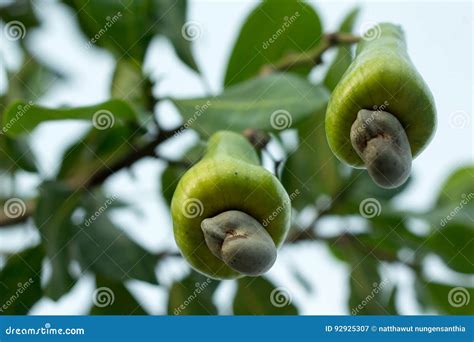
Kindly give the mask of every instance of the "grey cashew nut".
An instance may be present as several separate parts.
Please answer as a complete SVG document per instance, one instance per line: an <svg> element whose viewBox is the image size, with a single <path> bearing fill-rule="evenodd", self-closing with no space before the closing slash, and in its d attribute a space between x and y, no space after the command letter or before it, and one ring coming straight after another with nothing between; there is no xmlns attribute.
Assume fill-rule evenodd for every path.
<svg viewBox="0 0 474 342"><path fill-rule="evenodd" d="M378 110L373 111L363 109L358 112L357 117L352 126L350 136L352 145L360 157L364 162L371 177L379 186L386 188L394 188L399 186L405 182L408 178L411 170L412 156L409 142L405 131L403 127L396 117L390 113Z"/></svg>
<svg viewBox="0 0 474 342"><path fill-rule="evenodd" d="M251 276L257 276L262 274L269 270L275 262L277 254L277 249L271 237L263 226L253 217L243 212L234 210L221 213L214 217L205 219L201 223L201 228L204 234L206 243L212 253L230 267L235 270L243 274Z"/></svg>

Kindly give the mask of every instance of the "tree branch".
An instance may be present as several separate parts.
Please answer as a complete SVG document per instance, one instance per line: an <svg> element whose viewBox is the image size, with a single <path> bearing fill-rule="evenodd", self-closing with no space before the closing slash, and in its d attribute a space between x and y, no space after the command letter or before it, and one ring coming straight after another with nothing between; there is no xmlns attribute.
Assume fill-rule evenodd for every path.
<svg viewBox="0 0 474 342"><path fill-rule="evenodd" d="M124 168L131 166L136 162L145 157L155 156L155 148L163 142L174 136L179 131L184 127L181 126L173 130L168 131L164 130L159 133L156 138L136 150L133 150L123 158L112 165L100 169L94 173L82 184L77 185L76 187L90 188L103 183L108 177Z"/></svg>
<svg viewBox="0 0 474 342"><path fill-rule="evenodd" d="M267 75L278 71L283 72L301 66L314 66L320 64L322 61L322 56L326 51L335 46L338 46L346 44L353 44L360 41L360 37L347 33L330 33L322 36L320 43L312 49L308 51L300 53L292 53L288 54L275 63L268 64L263 66L260 72L261 75Z"/></svg>
<svg viewBox="0 0 474 342"><path fill-rule="evenodd" d="M86 180L82 179L79 184L76 180L65 181L74 189L87 189L92 188L103 183L108 177L121 170L132 165L141 159L148 156L155 156L155 148L162 143L172 137L183 129L183 125L173 130L164 130L159 132L155 139L136 149L132 149L129 153L112 165L101 168L94 172ZM26 208L22 216L16 217L7 217L3 209L0 213L0 228L24 222L33 215L36 207L35 201L25 201Z"/></svg>

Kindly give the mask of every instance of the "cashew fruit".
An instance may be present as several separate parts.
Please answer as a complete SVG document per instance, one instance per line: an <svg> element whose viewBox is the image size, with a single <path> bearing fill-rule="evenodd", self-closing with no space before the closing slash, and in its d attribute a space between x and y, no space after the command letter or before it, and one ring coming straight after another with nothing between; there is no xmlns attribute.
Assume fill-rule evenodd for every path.
<svg viewBox="0 0 474 342"><path fill-rule="evenodd" d="M384 135L378 132L376 138L384 138L386 142L391 143L395 134L397 138L406 133L411 154L410 159L416 157L430 141L436 126L436 111L433 97L425 82L415 68L408 55L404 34L400 27L389 23L382 23L373 28L376 34L361 40L357 47L355 58L332 93L327 109L325 126L328 142L335 155L342 161L356 168L368 167L366 158L378 158L385 150L378 150L374 153L363 153L367 141L356 147L354 143L356 139L354 130L367 128L377 132L387 116L381 117L381 112L391 114L400 124L404 131L397 130L395 123L391 124L392 129L390 134ZM388 175L386 184L380 184L371 173L383 172L383 170L369 169L369 173L379 185L386 187L398 186L406 180L410 165L397 164L394 168L399 168L402 175L393 180ZM369 159L369 164L383 165L388 170L392 166L386 164L388 160L397 163L407 160L407 155L394 161L386 155L375 161ZM361 110L372 111L372 119L355 125ZM404 152L404 137L399 138L402 145L395 144L388 153L394 155ZM373 134L364 134L370 139L374 138ZM353 142L351 142L351 129L352 133Z"/></svg>
<svg viewBox="0 0 474 342"><path fill-rule="evenodd" d="M275 176L261 166L255 149L241 134L221 130L210 137L206 153L200 161L185 173L178 184L171 203L175 239L183 256L194 269L213 278L223 279L234 278L245 275L259 275L271 268L276 256L276 249L284 240L290 225L291 202L283 187Z"/></svg>

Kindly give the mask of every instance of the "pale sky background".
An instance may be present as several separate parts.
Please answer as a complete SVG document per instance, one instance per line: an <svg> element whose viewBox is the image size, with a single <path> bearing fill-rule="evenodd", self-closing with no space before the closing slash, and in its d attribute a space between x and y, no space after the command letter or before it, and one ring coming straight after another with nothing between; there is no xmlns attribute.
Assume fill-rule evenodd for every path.
<svg viewBox="0 0 474 342"><path fill-rule="evenodd" d="M396 200L400 207L412 209L428 209L443 179L456 167L473 161L473 32L474 16L472 2L434 1L415 2L411 1L393 2L318 1L312 3L318 10L326 32L335 30L345 13L357 3L363 7L356 27L363 27L363 23L387 21L401 24L406 33L409 53L414 63L433 92L438 111L438 129L432 142L413 164L413 180L407 192ZM45 21L41 29L27 33L26 39L34 41L34 51L43 59L69 76L66 82L60 82L38 102L49 106L94 104L109 98L109 84L114 67L113 58L103 50L85 48L86 40L70 19L71 10L53 1L36 1L36 10ZM278 285L286 287L291 291L294 303L300 307L302 314L346 314L348 268L334 259L324 245L312 243L286 247L281 250L277 262L267 276ZM159 195L159 175L165 164L152 159L139 162L133 169L136 180L123 171L107 181L108 195L118 195L134 206L135 211L115 211L113 219L148 250L159 251L165 248L175 248L171 220ZM256 1L200 1L190 1L188 19L198 22L202 29L202 34L193 47L197 61L214 93L219 92L230 52L243 20L256 5ZM152 77L161 80L155 93L184 97L203 95L205 91L199 78L177 59L169 43L161 37L152 42L146 58L145 69L151 71ZM52 175L57 169L59 159L64 149L84 132L90 123L62 122L42 125L33 133L33 148L41 162L41 170L46 175ZM92 304L93 278L85 276L72 291L57 303L44 299L34 307L33 314L85 314ZM404 314L415 314L420 312L411 291L412 274L400 266L392 266L383 270L390 280L402 284L398 300ZM164 288L133 281L128 286L150 313L164 314L166 292ZM19 232L5 231L0 236L0 252L11 252L22 246L33 244L37 239L31 226ZM161 282L167 285L180 276L186 268L183 261L171 260L159 266L158 272ZM226 281L216 294L220 313L230 313L229 294L236 290L234 282ZM178 124L180 119L171 105L165 103L158 108L159 115L170 129ZM434 279L443 280L452 275L435 257L428 264ZM316 290L310 294L290 275L295 268L302 272ZM8 65L18 65L18 50L8 42L2 52ZM38 182L30 176L21 176L21 186L26 193ZM164 145L162 152L173 156L178 144L171 142ZM466 121L462 128L455 127L454 117ZM197 137L192 133L186 133L186 142L190 143ZM312 74L313 80L319 80L324 68ZM329 60L332 55L328 52L324 60ZM463 278L464 282L472 282L472 278Z"/></svg>

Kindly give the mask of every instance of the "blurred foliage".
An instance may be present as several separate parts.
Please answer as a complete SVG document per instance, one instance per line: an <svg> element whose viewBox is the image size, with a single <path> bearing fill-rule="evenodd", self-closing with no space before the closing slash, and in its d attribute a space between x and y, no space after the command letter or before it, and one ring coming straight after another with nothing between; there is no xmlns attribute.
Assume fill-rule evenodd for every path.
<svg viewBox="0 0 474 342"><path fill-rule="evenodd" d="M228 88L221 95L195 99L171 99L190 127L206 137L219 130L231 130L240 132L248 128L252 128L270 131L280 131L291 127L310 115L324 106L324 100L326 93L325 89L313 85L306 80L294 75L277 74L253 79ZM302 102L302 94L306 97ZM205 119L199 119L203 114Z"/></svg>
<svg viewBox="0 0 474 342"><path fill-rule="evenodd" d="M364 170L350 170L334 157L326 141L324 127L324 112L330 93L352 60L351 46L335 46L336 54L319 85L306 77L313 68L306 66L262 76L264 66L318 46L323 30L317 11L312 5L295 1L267 0L258 5L245 20L230 55L222 92L217 95L191 99L169 98L182 115L184 126L175 132L166 132L154 116L155 105L163 100L154 96L152 91L155 81L141 68L151 40L160 35L169 39L181 61L194 71L199 70L184 30L188 28L186 0L94 1L63 0L77 21L88 42L85 48L100 47L115 55L116 63L110 87L111 100L91 106L70 108L47 108L36 104L55 82L65 77L30 52L29 40L21 39L17 42L23 53L22 65L16 70L5 69L9 89L0 96L0 114L3 130L0 135L1 203L6 206L8 198L22 198L15 185L15 175L20 171L35 175L41 181L35 194L24 199L29 205L24 214L30 215L41 236L41 243L12 255L2 255L0 267L0 314L27 314L32 306L44 296L56 301L68 293L83 273L94 273L97 288L90 313L98 315L147 314L146 310L128 289L129 280L137 280L165 288L168 292L167 313L175 315L206 315L219 313L214 297L221 283L190 270L186 276L168 285L159 281L156 271L173 252L151 253L125 233L111 215L115 209L132 209L118 198L106 196L102 184L109 175L126 168L142 158L154 155L153 138L158 144L168 138L180 139L183 129L195 130L204 139L217 130L230 129L240 132L248 127L272 132L273 140L287 156L280 163L282 181L293 201L295 224L287 243L325 243L335 258L348 266L348 312L354 314L398 314L399 285L387 278L386 265L401 265L415 276L413 286L420 309L426 313L473 314L472 303L458 305L453 291L472 299L474 292L464 279L473 275L474 242L474 165L462 166L447 178L431 208L425 212L400 211L393 201L408 185L388 191L375 186ZM47 178L38 170L28 139L36 127L50 120L86 120L94 124L75 142L66 148L58 172ZM241 315L272 314L294 315L299 312L299 304L288 289L274 284L265 277L234 280L237 289L232 301L232 313ZM205 144L199 140L178 159L169 160L158 155L166 165L160 176L160 191L165 202L169 204L178 180L202 155ZM31 1L23 0L0 6L0 17L3 22L20 21L28 32L42 25ZM340 223L358 217L364 229L346 231L330 237L318 235L319 218L337 219ZM435 256L456 276L445 283L434 281L425 270L426 259ZM359 11L356 7L345 14L339 28L339 32L352 33ZM312 225L301 227L300 215L306 208L317 215ZM309 292L314 290L302 274L292 269L292 279ZM97 113L113 113L106 129L102 129ZM297 149L282 133L291 133L295 135ZM372 200L372 211L366 213L361 205ZM314 273L314 262L308 261L305 270ZM11 222L10 228L21 227L22 220ZM420 224L427 229L415 229ZM6 214L0 220L10 219Z"/></svg>
<svg viewBox="0 0 474 342"><path fill-rule="evenodd" d="M147 48L154 36L160 34L165 36L171 41L179 58L191 68L198 71L197 65L191 51L190 42L181 35L181 27L185 24L187 0L150 0L134 1L130 0L118 1L113 0L84 2L79 0L64 0L64 2L72 8L76 14L81 28L89 40L88 46L96 45L108 49L120 60L130 60L134 63L141 65L144 59Z"/></svg>
<svg viewBox="0 0 474 342"><path fill-rule="evenodd" d="M89 314L92 315L146 315L146 312L121 281L111 280L100 275L96 275L96 294L94 298L97 303L92 308Z"/></svg>
<svg viewBox="0 0 474 342"><path fill-rule="evenodd" d="M328 69L323 82L327 89L332 91L335 87L352 61L353 55L352 56L351 45L347 46L342 46L337 49L337 52L335 57ZM359 8L355 8L347 14L344 19L339 28L339 32L347 33L351 33L353 29L360 10Z"/></svg>
<svg viewBox="0 0 474 342"><path fill-rule="evenodd" d="M271 1L265 0L251 12L242 27L231 54L225 76L224 85L228 86L242 82L258 75L264 65L276 62L287 54L307 51L318 44L323 31L320 18L312 6L296 0L280 1L275 0ZM294 71L306 75L312 68L304 67Z"/></svg>
<svg viewBox="0 0 474 342"><path fill-rule="evenodd" d="M84 107L51 109L26 102L22 100L18 100L11 103L5 110L2 116L3 120L3 126L8 128L6 134L12 137L29 132L37 126L45 121L55 120L76 119L92 121L99 129L105 129L117 124L117 125L124 124L128 121L132 121L137 116L130 105L123 100L113 99L97 105Z"/></svg>
<svg viewBox="0 0 474 342"><path fill-rule="evenodd" d="M183 279L173 284L170 289L168 303L168 315L217 315L217 308L213 302L213 294L219 284L218 280L212 279L193 271Z"/></svg>

